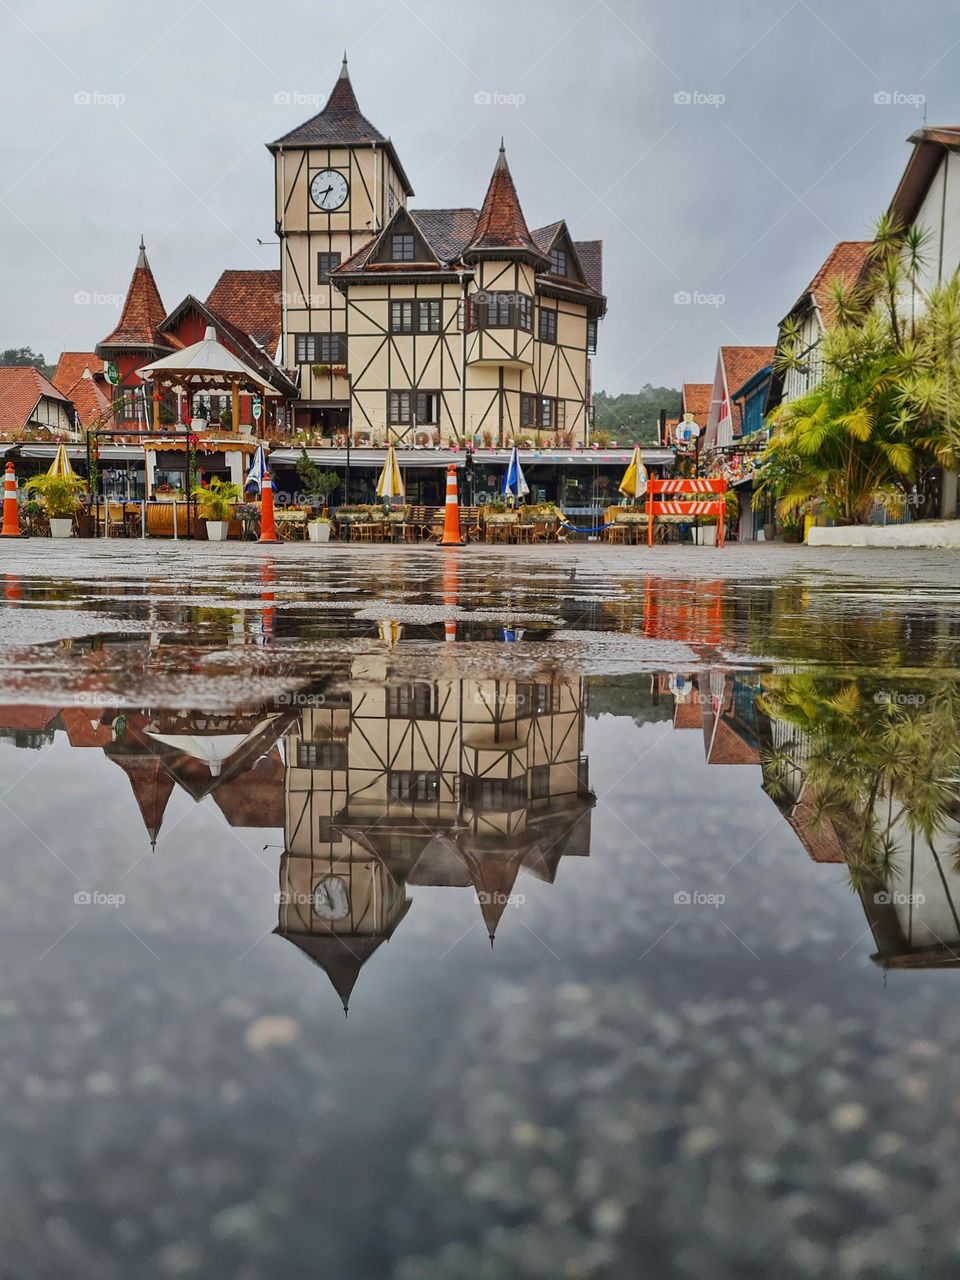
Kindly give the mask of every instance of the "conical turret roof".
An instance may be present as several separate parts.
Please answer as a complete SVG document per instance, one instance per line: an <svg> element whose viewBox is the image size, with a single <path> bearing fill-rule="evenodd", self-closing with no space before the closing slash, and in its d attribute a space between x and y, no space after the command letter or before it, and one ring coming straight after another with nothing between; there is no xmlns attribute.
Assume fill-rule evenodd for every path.
<svg viewBox="0 0 960 1280"><path fill-rule="evenodd" d="M482 256L523 257L539 265L547 262L547 257L533 240L526 222L507 161L502 139L499 154L471 241L463 255L465 261Z"/></svg>
<svg viewBox="0 0 960 1280"><path fill-rule="evenodd" d="M137 262L129 286L119 323L112 333L98 344L97 354L102 356L118 350L125 350L164 353L172 349L171 344L161 332L166 311L146 255L145 245L141 237Z"/></svg>

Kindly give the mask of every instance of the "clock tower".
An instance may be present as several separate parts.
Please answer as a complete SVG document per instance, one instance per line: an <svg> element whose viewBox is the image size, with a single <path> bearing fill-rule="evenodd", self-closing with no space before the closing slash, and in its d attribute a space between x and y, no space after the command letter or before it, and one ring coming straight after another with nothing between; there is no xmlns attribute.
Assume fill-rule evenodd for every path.
<svg viewBox="0 0 960 1280"><path fill-rule="evenodd" d="M275 219L281 250L282 367L299 369L300 399L295 410L297 428L332 430L348 427L350 392L346 373L348 340L345 298L329 283L329 273L371 239L413 192L392 143L361 114L344 59L340 73L323 111L269 145L275 165Z"/></svg>

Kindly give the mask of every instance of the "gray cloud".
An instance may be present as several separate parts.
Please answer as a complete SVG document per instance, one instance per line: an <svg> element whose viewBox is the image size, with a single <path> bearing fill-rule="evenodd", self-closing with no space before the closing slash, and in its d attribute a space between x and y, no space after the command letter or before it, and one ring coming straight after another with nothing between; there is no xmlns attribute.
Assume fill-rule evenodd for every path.
<svg viewBox="0 0 960 1280"><path fill-rule="evenodd" d="M6 127L0 150L0 346L31 344L53 360L61 349L87 349L115 324L118 306L108 299L126 289L141 231L167 307L189 292L204 296L224 267L275 266L277 250L255 242L273 239L272 164L263 145L313 113L309 105L275 103L276 93L327 96L346 46L361 109L395 143L422 205L480 204L502 134L530 225L566 218L578 238L603 238L610 311L602 329L594 385L614 391L711 377L718 344L771 342L775 326L836 240L859 238L888 203L910 151L903 140L921 122L921 108L906 101L877 104L875 94L926 95L930 123L955 121L960 20L949 0L926 0L907 11L893 0L675 0L671 3L421 0L335 5L276 0L268 8L251 0L177 0L161 7L95 0L79 6L60 0L10 0L0 8L0 103ZM682 292L714 296L714 302L674 303ZM92 303L74 303L78 291L95 295Z"/></svg>

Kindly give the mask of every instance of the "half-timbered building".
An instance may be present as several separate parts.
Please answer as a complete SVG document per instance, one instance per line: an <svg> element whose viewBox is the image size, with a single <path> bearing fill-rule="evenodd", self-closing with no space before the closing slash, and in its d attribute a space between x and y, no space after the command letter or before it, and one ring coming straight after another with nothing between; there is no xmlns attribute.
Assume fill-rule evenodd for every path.
<svg viewBox="0 0 960 1280"><path fill-rule="evenodd" d="M600 241L576 242L562 220L530 232L502 146L480 211L471 206L417 210L406 205L413 192L392 144L361 115L345 63L324 110L274 143L277 230L281 241L282 365L298 369L301 384L294 425L337 437L353 431L353 443L504 445L524 437L566 447L587 442L590 402L590 359L606 304L602 289L602 253Z"/></svg>

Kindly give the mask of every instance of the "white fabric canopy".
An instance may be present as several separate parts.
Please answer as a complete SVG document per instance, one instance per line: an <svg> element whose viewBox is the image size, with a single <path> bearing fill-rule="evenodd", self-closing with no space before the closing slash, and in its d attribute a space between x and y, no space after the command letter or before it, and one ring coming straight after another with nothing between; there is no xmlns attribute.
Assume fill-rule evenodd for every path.
<svg viewBox="0 0 960 1280"><path fill-rule="evenodd" d="M279 398L282 394L240 360L217 340L215 329L208 325L203 340L151 363L136 371L141 380L153 380L157 375L169 377L184 390L206 388L224 384L225 379L232 380L239 377L257 387L260 394Z"/></svg>

